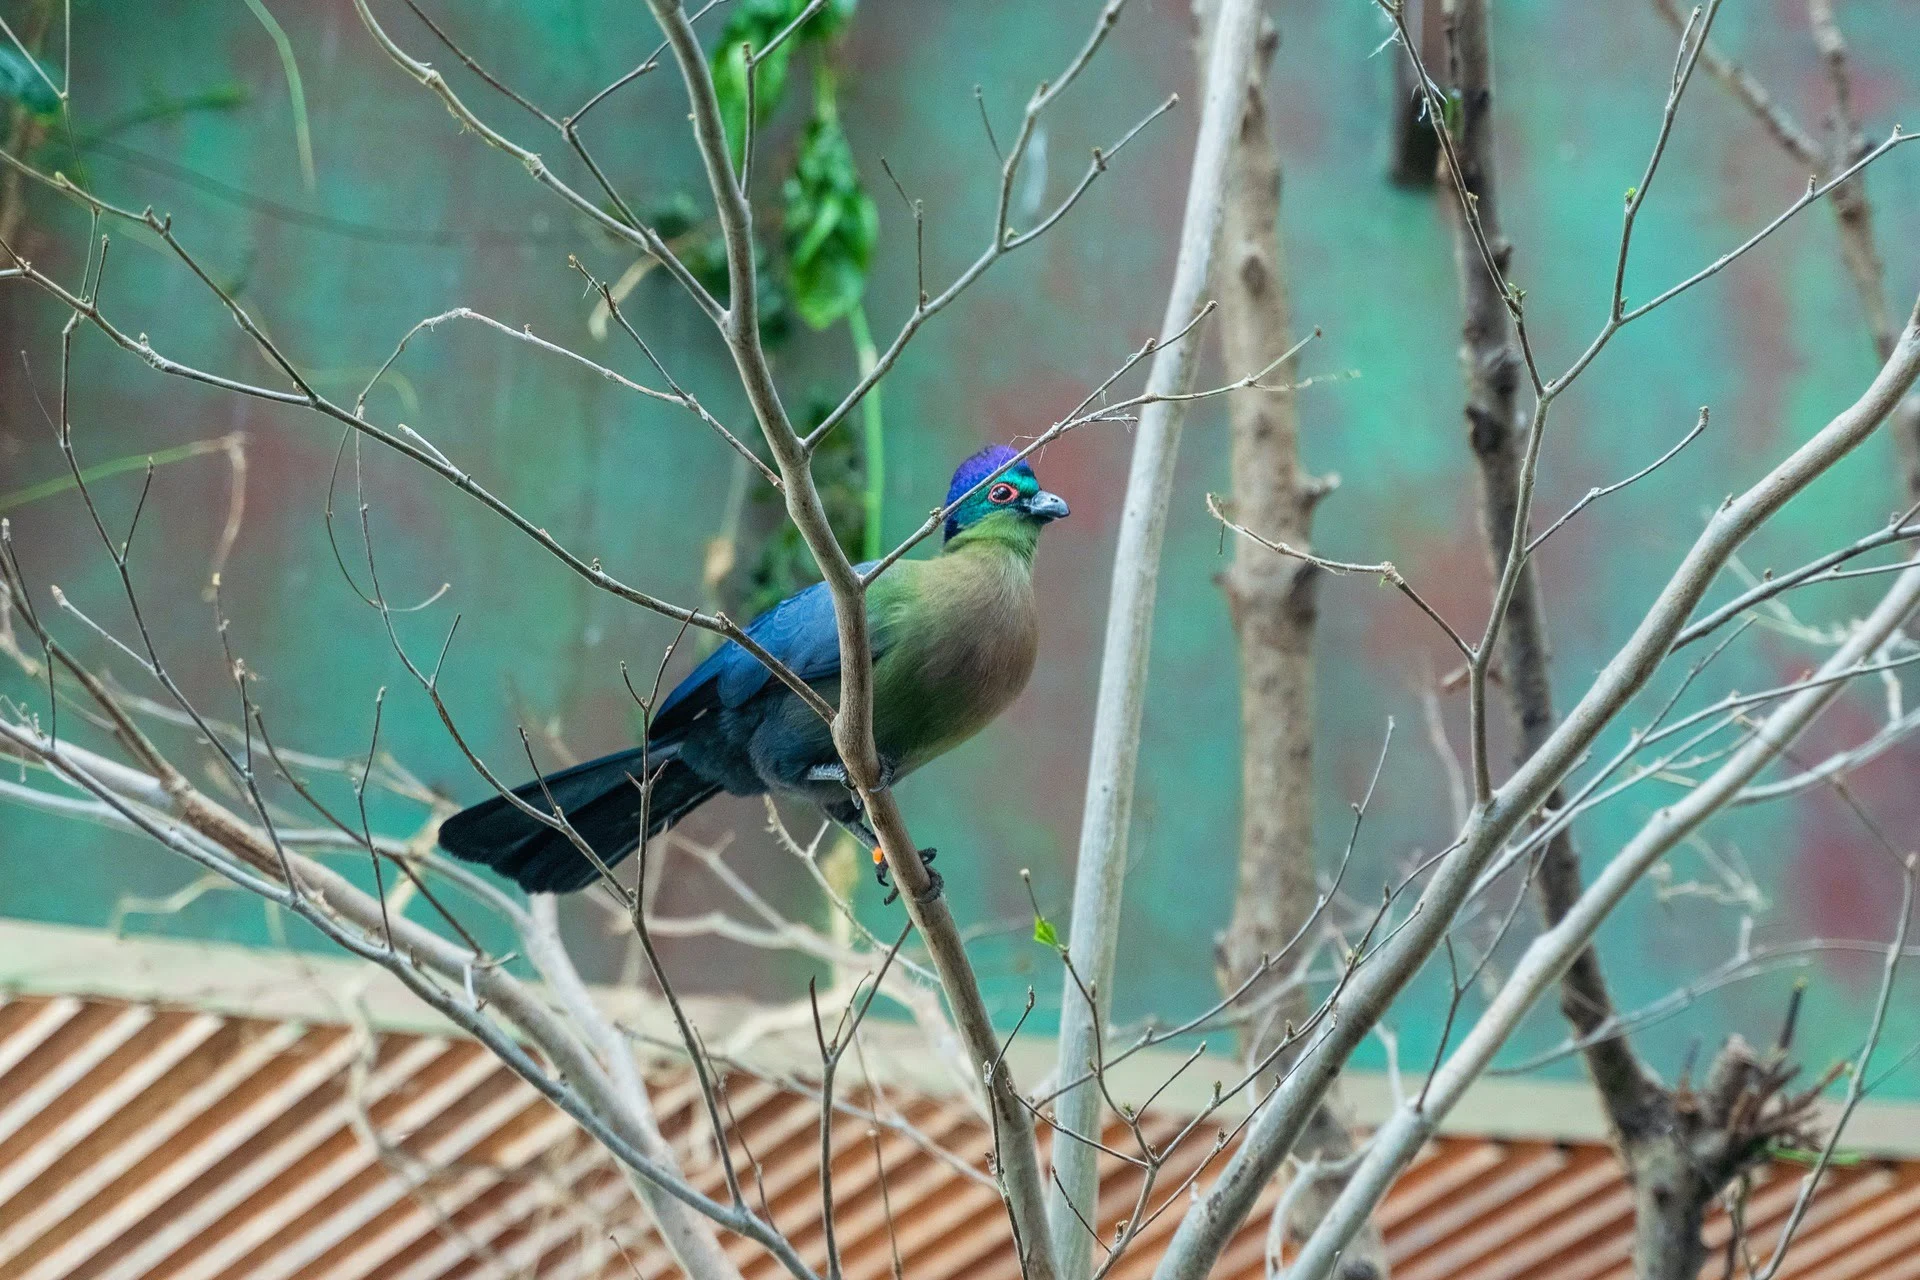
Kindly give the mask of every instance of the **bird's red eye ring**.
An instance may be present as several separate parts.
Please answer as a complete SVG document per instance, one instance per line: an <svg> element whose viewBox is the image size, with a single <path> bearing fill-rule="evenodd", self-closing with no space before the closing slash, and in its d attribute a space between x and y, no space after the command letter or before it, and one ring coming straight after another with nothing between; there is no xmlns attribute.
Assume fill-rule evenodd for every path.
<svg viewBox="0 0 1920 1280"><path fill-rule="evenodd" d="M989 501L996 505L1005 505L1013 501L1018 495L1018 490L1011 484L1004 482L997 482L989 489L988 494Z"/></svg>

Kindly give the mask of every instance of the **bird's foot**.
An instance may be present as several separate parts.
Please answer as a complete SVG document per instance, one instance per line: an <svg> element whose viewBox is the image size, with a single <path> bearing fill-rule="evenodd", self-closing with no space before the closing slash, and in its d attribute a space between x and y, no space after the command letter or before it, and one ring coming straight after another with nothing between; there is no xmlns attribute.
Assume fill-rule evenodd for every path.
<svg viewBox="0 0 1920 1280"><path fill-rule="evenodd" d="M837 782L857 798L857 793L850 783L844 766L837 761L831 763L816 765L807 770L806 779L812 781Z"/></svg>
<svg viewBox="0 0 1920 1280"><path fill-rule="evenodd" d="M929 877L929 885L925 893L914 896L917 901L924 905L938 898L943 890L943 878L930 866L937 854L937 848L918 849L919 858ZM883 850L877 847L872 851L876 867L876 876L879 884L890 890L882 900L883 905L890 905L899 897L899 888L893 884Z"/></svg>
<svg viewBox="0 0 1920 1280"><path fill-rule="evenodd" d="M812 766L806 773L807 780L813 782L834 782L845 788L855 811L860 811L863 807L858 789L849 777L843 764L836 762ZM880 773L875 791L889 791L896 777L896 765L883 759L880 764Z"/></svg>

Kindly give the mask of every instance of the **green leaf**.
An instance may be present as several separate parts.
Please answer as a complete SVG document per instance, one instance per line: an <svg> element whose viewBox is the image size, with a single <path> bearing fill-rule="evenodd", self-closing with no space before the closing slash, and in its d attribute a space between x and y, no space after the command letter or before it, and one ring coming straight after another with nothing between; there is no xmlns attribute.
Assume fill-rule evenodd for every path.
<svg viewBox="0 0 1920 1280"><path fill-rule="evenodd" d="M135 127L151 123L175 123L200 112L236 110L249 104L252 96L246 85L236 82L226 82L178 96L169 95L157 90L149 90L144 101L94 129L77 134L73 140L73 150L82 153Z"/></svg>
<svg viewBox="0 0 1920 1280"><path fill-rule="evenodd" d="M794 171L783 186L783 230L788 259L788 285L795 311L811 328L824 329L847 315L862 300L878 230L877 207L862 185L851 149L831 106L816 112L805 133Z"/></svg>
<svg viewBox="0 0 1920 1280"><path fill-rule="evenodd" d="M262 0L244 0L275 45L287 83L297 152L306 188L311 192L315 188L316 178L306 98L292 42Z"/></svg>
<svg viewBox="0 0 1920 1280"><path fill-rule="evenodd" d="M862 418L861 449L865 480L863 560L880 559L886 549L883 541L885 478L882 384L876 381L859 404ZM871 377L877 366L878 356L864 308L857 304L849 313L847 319L861 378Z"/></svg>
<svg viewBox="0 0 1920 1280"><path fill-rule="evenodd" d="M1458 91L1449 91L1442 100L1442 121L1449 134L1458 134L1464 122L1464 99Z"/></svg>
<svg viewBox="0 0 1920 1280"><path fill-rule="evenodd" d="M823 195L813 212L810 224L803 227L797 244L790 244L790 258L797 263L811 262L839 225L847 203L838 193L828 192Z"/></svg>
<svg viewBox="0 0 1920 1280"><path fill-rule="evenodd" d="M9 45L0 45L0 99L16 101L35 114L44 117L56 115L60 108L60 99L43 64L29 58L18 49Z"/></svg>
<svg viewBox="0 0 1920 1280"><path fill-rule="evenodd" d="M745 60L746 46L759 47L763 41L729 38L717 55L713 68L714 84L731 155L736 165L741 163L744 154L747 78ZM784 92L789 69L792 40L757 65L754 85L755 97L754 112L756 129L768 120ZM743 10L735 15L736 20L747 14Z"/></svg>
<svg viewBox="0 0 1920 1280"><path fill-rule="evenodd" d="M1821 1152L1776 1142L1768 1146L1768 1154L1773 1158L1784 1162L1808 1166L1813 1166L1819 1162ZM1866 1158L1861 1152L1845 1152L1836 1150L1828 1161L1829 1167L1841 1168L1860 1164Z"/></svg>
<svg viewBox="0 0 1920 1280"><path fill-rule="evenodd" d="M730 15L712 59L714 85L730 149L736 164L740 162L744 148L747 84L744 46L764 50L806 10L808 0L740 0ZM765 123L780 104L786 90L793 52L803 44L823 42L839 32L853 12L855 0L834 0L757 65L754 80L754 111L756 128Z"/></svg>
<svg viewBox="0 0 1920 1280"><path fill-rule="evenodd" d="M1056 949L1060 947L1060 939L1053 923L1043 916L1035 916L1033 936L1036 942Z"/></svg>

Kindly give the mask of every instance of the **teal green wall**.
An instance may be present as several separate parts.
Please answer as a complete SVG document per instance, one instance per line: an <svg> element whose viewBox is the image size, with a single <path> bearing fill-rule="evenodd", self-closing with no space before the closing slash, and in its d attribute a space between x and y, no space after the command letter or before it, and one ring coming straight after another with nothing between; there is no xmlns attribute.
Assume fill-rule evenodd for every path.
<svg viewBox="0 0 1920 1280"><path fill-rule="evenodd" d="M132 130L88 168L105 195L162 209L328 393L348 396L420 317L465 304L644 375L628 348L593 342L571 252L608 277L631 260L470 136L374 51L345 0L273 6L294 37L309 98L318 185L302 188L284 80L271 44L241 3L95 3L76 8L76 100L83 127L159 96L241 81L246 107ZM1307 371L1359 370L1302 397L1307 461L1343 478L1316 525L1329 555L1393 559L1450 618L1478 620L1488 591L1458 413L1457 318L1448 234L1433 199L1388 188L1380 149L1390 54L1370 3L1282 4L1273 96L1287 170L1284 229L1298 323L1323 327ZM1850 399L1874 368L1824 210L1814 210L1742 264L1623 335L1559 407L1542 474L1546 512L1653 459L1712 405L1712 430L1659 475L1584 514L1543 552L1563 704L1612 651L1712 507ZM82 457L95 461L241 429L248 434L247 514L224 594L269 722L304 750L363 752L376 687L390 687L382 742L424 778L465 800L484 794L332 563L320 516L337 434L319 417L166 380L84 332L77 347L74 422ZM1189 104L1132 145L1056 234L1002 266L923 334L887 381L889 535L910 531L965 452L1047 426L1149 334L1162 309L1195 115ZM693 420L475 326L418 337L369 409L419 428L537 522L627 579L674 600L699 598L700 550L724 504L731 455ZM901 788L917 836L934 846L997 1009L1057 999L1057 965L1030 940L1020 866L1057 918L1066 914L1109 565L1129 437L1100 427L1053 445L1038 470L1075 508L1043 548L1044 652L1032 688L1000 725ZM650 668L674 627L585 587L478 507L399 458L366 455L384 583L396 600L450 592L402 626L413 652L430 656L456 611L464 618L443 684L467 731L503 773L520 774L516 716L551 719L582 755L624 744L633 720L616 664ZM1231 908L1237 822L1234 656L1215 575L1225 562L1201 497L1228 484L1223 414L1206 406L1192 416L1163 570L1120 975L1122 1015L1179 1014L1211 999L1211 940ZM1623 190L1639 178L1671 63L1671 39L1649 6L1498 5L1503 177L1518 280L1549 363L1570 360L1603 315ZM912 227L878 171L882 155L927 209L928 276L942 281L977 252L990 217L994 166L971 96L979 82L1004 140L1032 83L1064 64L1096 6L865 0L852 28L842 113L881 206L881 245L868 308L884 334L912 304ZM1453 661L1397 596L1351 578L1322 584L1319 677L1321 854L1330 863L1391 715L1401 728L1349 882L1362 897L1450 836L1441 769L1420 728L1419 692ZM1794 197L1806 180L1709 82L1690 98L1641 228L1627 292L1642 298L1718 255ZM1842 804L1821 795L1717 822L1707 838L1744 856L1769 896L1756 939L1886 935L1898 879ZM436 4L482 60L550 110L565 111L648 52L657 38L630 3ZM226 471L211 457L161 471L134 561L167 659L212 711L233 715L200 589L226 509ZM119 894L165 894L192 880L191 868L141 842L0 807L0 914L101 925ZM1137 0L1099 60L1046 124L1049 197L1162 95L1192 89L1184 3ZM170 355L245 378L273 378L200 286L139 236L118 237L104 305ZM1605 930L1602 951L1624 1004L1643 1004L1728 955L1738 916L1694 899L1662 905L1644 887ZM1899 500L1882 440L1822 480L1742 555L1749 568L1786 567L1878 525ZM676 87L666 70L602 109L587 132L625 190L642 202L695 180ZM10 513L27 568L118 627L126 614L77 504L63 496ZM1846 7L1861 98L1876 132L1920 114L1911 2L1864 0ZM1826 97L1795 3L1729 3L1719 32L1805 120L1817 122ZM716 341L693 310L656 278L635 294L632 318L678 375L730 423L749 422ZM1652 1061L1671 1071L1694 1035L1772 1036L1789 978L1776 975L1719 993L1644 1037ZM1895 305L1920 280L1920 152L1899 153L1871 179ZM756 804L731 804L693 823L773 897L816 911L803 879L763 834ZM1872 990L1871 960L1820 963L1804 1025L1811 1059L1850 1052ZM10 354L0 382L0 492L56 473L60 463ZM1906 748L1857 775L1856 792L1888 831L1920 826L1920 750ZM273 942L257 902L220 893L128 929ZM792 992L805 975L722 947L686 944L672 958L687 981ZM18 289L0 292L0 335L46 388L59 316ZM780 356L790 394L847 383L853 356L839 330L799 339ZM1760 688L1807 666L1808 649L1761 631L1724 661L1718 687ZM34 202L33 257L75 278L85 222L46 199ZM1445 988L1430 975L1395 1015L1409 1067L1431 1055ZM1649 786L1583 824L1581 844L1596 865L1663 797ZM1862 690L1809 737L1810 755L1870 733L1878 692ZM1804 596L1808 620L1842 620L1874 598L1872 580ZM562 160L514 107L455 77L491 121ZM664 893L668 911L712 902L711 889L683 870ZM1897 1052L1920 1036L1920 1013L1903 998L1886 1037ZM400 7L381 6L397 36L425 57L432 40ZM103 506L124 521L139 486L130 476L101 485ZM404 830L420 810L383 797L374 821ZM1517 1052L1558 1039L1551 1015L1531 1023ZM1680 852L1677 878L1704 873L1696 852ZM1457 695L1445 707L1457 743L1465 720ZM261 199L181 180L185 169Z"/></svg>

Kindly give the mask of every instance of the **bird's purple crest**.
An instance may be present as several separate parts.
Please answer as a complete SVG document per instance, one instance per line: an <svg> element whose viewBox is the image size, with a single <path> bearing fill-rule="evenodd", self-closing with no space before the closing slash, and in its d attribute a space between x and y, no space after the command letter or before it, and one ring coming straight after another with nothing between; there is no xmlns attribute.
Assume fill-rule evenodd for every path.
<svg viewBox="0 0 1920 1280"><path fill-rule="evenodd" d="M1016 457L1018 451L1004 444L995 443L986 446L960 463L952 478L945 502L950 506L984 480L1006 469L1003 478L1028 495L1038 491L1039 485L1033 469L1024 459L1009 468L1007 464ZM983 489L975 498L949 514L945 524L944 537L951 538L980 513L969 509L979 505L983 511L986 504L976 502L987 491Z"/></svg>

